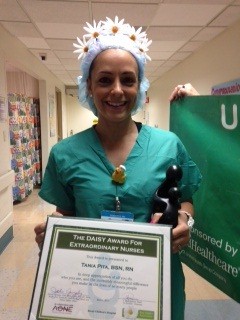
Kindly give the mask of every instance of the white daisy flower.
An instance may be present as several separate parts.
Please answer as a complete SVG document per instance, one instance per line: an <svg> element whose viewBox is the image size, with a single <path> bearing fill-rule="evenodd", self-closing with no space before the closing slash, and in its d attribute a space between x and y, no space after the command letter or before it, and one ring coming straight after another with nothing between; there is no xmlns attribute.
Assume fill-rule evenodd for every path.
<svg viewBox="0 0 240 320"><path fill-rule="evenodd" d="M94 19L93 24L93 25L92 25L87 22L86 23L88 27L83 27L85 31L86 31L89 33L84 36L86 37L94 39L98 37L101 33L102 29L102 21L100 21L99 20L98 25Z"/></svg>
<svg viewBox="0 0 240 320"><path fill-rule="evenodd" d="M74 53L79 53L78 59L84 58L87 53L89 49L89 41L86 41L85 37L83 37L83 41L81 40L77 37L78 44L74 43L73 42L73 46L77 48L78 49L74 50Z"/></svg>
<svg viewBox="0 0 240 320"><path fill-rule="evenodd" d="M119 21L118 17L116 16L114 21L107 17L105 22L103 22L103 29L106 34L113 35L121 33L122 34L124 33L126 26L124 23L124 19L123 19Z"/></svg>
<svg viewBox="0 0 240 320"><path fill-rule="evenodd" d="M84 35L82 40L77 38L78 44L73 44L77 49L73 52L79 54L78 59L84 58L87 54L90 48L96 49L98 43L101 43L105 45L114 46L111 42L114 40L124 47L128 50L134 50L137 55L142 55L145 59L144 63L146 63L146 60L152 60L147 54L149 50L148 48L152 42L147 39L147 35L145 31L142 31L142 27L135 28L129 25L131 24L124 23L124 19L119 19L117 15L113 20L107 17L105 21L99 21L97 24L94 19L92 24L86 22L86 26L82 28L88 33ZM116 36L117 36L111 39L111 36ZM136 50L140 50L137 53Z"/></svg>
<svg viewBox="0 0 240 320"><path fill-rule="evenodd" d="M142 54L144 54L147 60L151 61L151 58L147 55L147 51L149 51L148 45L149 46L150 46L152 42L152 40L147 41L149 40L147 38L139 44L139 49Z"/></svg>
<svg viewBox="0 0 240 320"><path fill-rule="evenodd" d="M136 42L140 42L144 40L146 38L146 34L145 32L141 32L142 28L143 27L139 27L136 31L135 27L130 27L129 31L129 35L130 39Z"/></svg>

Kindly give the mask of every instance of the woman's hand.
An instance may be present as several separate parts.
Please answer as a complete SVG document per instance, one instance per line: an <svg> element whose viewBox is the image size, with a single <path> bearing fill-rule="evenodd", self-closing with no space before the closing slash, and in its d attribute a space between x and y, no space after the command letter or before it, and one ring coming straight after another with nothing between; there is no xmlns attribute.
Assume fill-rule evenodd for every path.
<svg viewBox="0 0 240 320"><path fill-rule="evenodd" d="M199 95L198 91L189 83L187 83L183 85L177 85L174 89L172 93L169 98L170 103L171 102L185 96L194 96Z"/></svg>
<svg viewBox="0 0 240 320"><path fill-rule="evenodd" d="M178 217L178 224L172 231L172 249L173 253L176 253L182 250L183 247L188 245L190 238L190 229L189 229L187 216L184 214L179 214Z"/></svg>
<svg viewBox="0 0 240 320"><path fill-rule="evenodd" d="M35 240L38 245L38 246L41 251L42 247L44 238L46 229L46 222L44 222L39 224L34 228L35 236ZM54 216L62 216L64 215L58 212L55 212L51 214Z"/></svg>
<svg viewBox="0 0 240 320"><path fill-rule="evenodd" d="M184 213L180 213L178 216L178 224L172 231L172 253L176 253L182 250L183 247L188 245L190 238L190 230L187 221L188 221L187 217ZM152 217L151 223L158 223L159 220L162 215L162 213L155 213Z"/></svg>

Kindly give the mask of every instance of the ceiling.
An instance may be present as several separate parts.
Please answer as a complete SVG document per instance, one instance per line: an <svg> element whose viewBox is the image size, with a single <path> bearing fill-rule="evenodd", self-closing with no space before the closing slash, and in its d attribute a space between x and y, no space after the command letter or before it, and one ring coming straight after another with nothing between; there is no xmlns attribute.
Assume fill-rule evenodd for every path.
<svg viewBox="0 0 240 320"><path fill-rule="evenodd" d="M74 52L73 42L76 42L76 37L83 38L83 26L87 20L90 24L94 18L96 21L103 20L107 16L114 19L115 15L136 27L143 26L147 32L148 38L153 40L149 53L152 61L147 63L146 74L151 83L159 77L195 52L207 42L211 40L240 19L240 0L108 0L21 0L0 0L0 24L10 33L21 41L28 49L35 56L54 74L67 86L75 86L77 83L76 79L80 74L78 57ZM45 60L40 59L45 56Z"/></svg>

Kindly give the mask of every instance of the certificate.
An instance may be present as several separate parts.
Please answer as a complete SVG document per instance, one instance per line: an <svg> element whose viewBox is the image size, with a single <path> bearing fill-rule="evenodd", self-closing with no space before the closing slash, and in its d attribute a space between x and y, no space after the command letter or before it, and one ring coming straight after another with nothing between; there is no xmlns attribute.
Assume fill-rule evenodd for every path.
<svg viewBox="0 0 240 320"><path fill-rule="evenodd" d="M47 226L43 248L38 268L28 320L72 319L84 320L93 319L112 319L116 320L127 319L165 320L171 318L170 311L170 266L171 244L171 227L153 224L71 218L49 216L47 222Z"/></svg>

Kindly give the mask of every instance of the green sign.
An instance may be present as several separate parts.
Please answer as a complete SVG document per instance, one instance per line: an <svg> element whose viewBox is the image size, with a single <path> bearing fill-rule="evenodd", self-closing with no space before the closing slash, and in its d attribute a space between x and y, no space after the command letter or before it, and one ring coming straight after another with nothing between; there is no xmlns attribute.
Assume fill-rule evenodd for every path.
<svg viewBox="0 0 240 320"><path fill-rule="evenodd" d="M195 216L195 223L189 245L181 254L182 261L208 281L235 300L240 302L240 120L240 96L235 94L230 96L203 96L187 97L172 104L170 114L170 130L176 133L182 141L193 159L199 167L203 176L202 184L194 196Z"/></svg>

